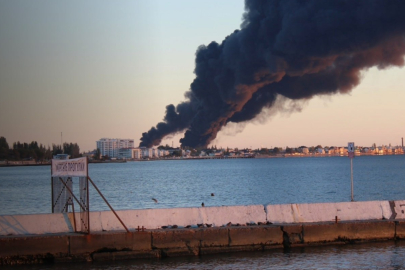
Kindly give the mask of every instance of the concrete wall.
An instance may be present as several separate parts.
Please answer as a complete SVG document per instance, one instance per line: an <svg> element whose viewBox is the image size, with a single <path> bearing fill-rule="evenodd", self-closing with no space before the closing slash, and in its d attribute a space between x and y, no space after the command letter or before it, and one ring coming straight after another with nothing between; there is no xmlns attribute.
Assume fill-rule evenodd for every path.
<svg viewBox="0 0 405 270"><path fill-rule="evenodd" d="M64 234L20 236L6 236L0 237L0 265L24 264L52 262L97 261L145 258L154 258L178 256L190 256L239 251L259 251L277 248L333 243L339 244L392 239L405 239L405 222L386 220L374 220L372 221L363 221L310 223L279 225L234 226L220 227L180 229L162 229L137 232L99 232L88 235L72 233Z"/></svg>
<svg viewBox="0 0 405 270"><path fill-rule="evenodd" d="M370 220L377 219L394 219L393 214L393 210L400 211L399 206L399 202L393 202L398 206L396 209L392 209L389 201L368 201L364 202L352 202L330 203L300 204L270 205L266 205L267 220L273 223L296 223L323 222L334 221L336 217L341 221Z"/></svg>
<svg viewBox="0 0 405 270"><path fill-rule="evenodd" d="M213 227L225 226L230 223L243 225L253 223L294 224L318 222L333 222L337 216L338 221L375 220L400 220L405 218L405 201L368 201L362 202L322 203L307 204L261 205L212 207L186 208L158 209L125 210L117 211L117 213L127 227L133 232L139 226L148 229L156 229L176 225L180 227L190 226L195 227L199 224L208 224ZM0 235L23 235L60 233L73 232L73 214L40 214L38 215L22 215L0 216ZM125 230L113 213L109 211L90 212L90 232L113 231ZM78 228L80 218L77 212L76 221Z"/></svg>
<svg viewBox="0 0 405 270"><path fill-rule="evenodd" d="M22 215L0 216L0 235L19 235L42 234L48 234L66 232L72 232L73 230L68 215L59 213L60 214L46 214L26 215Z"/></svg>

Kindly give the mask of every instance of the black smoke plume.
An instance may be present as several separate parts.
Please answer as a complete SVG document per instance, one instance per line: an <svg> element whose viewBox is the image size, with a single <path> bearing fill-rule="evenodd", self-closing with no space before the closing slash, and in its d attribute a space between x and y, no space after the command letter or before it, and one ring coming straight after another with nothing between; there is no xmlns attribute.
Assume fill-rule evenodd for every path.
<svg viewBox="0 0 405 270"><path fill-rule="evenodd" d="M195 63L195 78L185 96L187 101L176 106L168 104L163 122L142 135L140 146L150 147L159 144L166 135L185 131L184 137L180 141L182 146L203 147L208 145L228 122L240 122L252 120L265 108L271 108L279 94L290 99L309 99L316 95L347 93L360 83L361 71L375 66L382 69L392 66L400 66L404 65L405 43L405 0L246 0L242 24L240 29L227 36L221 44L212 41L208 46L202 45L197 49Z"/></svg>

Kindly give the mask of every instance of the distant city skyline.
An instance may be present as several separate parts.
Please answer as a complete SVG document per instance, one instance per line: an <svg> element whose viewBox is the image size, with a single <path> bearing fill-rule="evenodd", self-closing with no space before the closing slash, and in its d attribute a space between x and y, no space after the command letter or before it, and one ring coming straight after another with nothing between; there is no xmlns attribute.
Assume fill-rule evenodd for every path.
<svg viewBox="0 0 405 270"><path fill-rule="evenodd" d="M205 1L203 5L190 1L136 1L117 4L106 1L43 1L37 2L0 0L0 133L12 147L13 142L27 142L36 141L45 145L60 144L62 131L64 142L79 144L81 152L95 149L97 140L104 137L115 138L133 138L137 146L143 133L163 119L166 104L176 104L185 100L184 95L195 77L193 73L196 49L203 44L208 45L212 40L220 43L236 29L240 29L241 20L244 10L244 1ZM229 123L210 144L225 148L293 147L319 145L345 146L350 140L361 146L382 145L400 145L405 133L405 72L403 68L392 67L382 70L373 67L363 72L361 83L348 94L326 95L296 102L287 101L284 109L277 111L265 111L256 119L248 123L237 124ZM182 133L162 140L161 145L169 144L178 147Z"/></svg>

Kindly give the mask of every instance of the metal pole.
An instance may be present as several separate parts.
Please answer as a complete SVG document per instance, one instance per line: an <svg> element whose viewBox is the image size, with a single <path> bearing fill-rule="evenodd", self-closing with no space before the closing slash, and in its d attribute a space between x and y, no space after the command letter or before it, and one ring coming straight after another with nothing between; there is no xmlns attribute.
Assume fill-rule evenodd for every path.
<svg viewBox="0 0 405 270"><path fill-rule="evenodd" d="M53 184L54 186L53 182L53 178L51 175L51 205L52 213L54 213L54 197ZM52 171L52 169L50 170ZM52 172L51 173L52 176Z"/></svg>
<svg viewBox="0 0 405 270"><path fill-rule="evenodd" d="M71 198L69 198L69 202L70 200L72 204L73 217L74 227L74 232L77 232L76 223L75 215L74 204ZM68 205L67 208L68 210Z"/></svg>
<svg viewBox="0 0 405 270"><path fill-rule="evenodd" d="M97 187L93 181L92 181L90 177L88 177L88 179L94 187L98 192L103 199L120 222L128 233L129 233L129 230L128 229L123 222L119 217L115 211L112 207L108 202L104 196L103 196L101 192Z"/></svg>
<svg viewBox="0 0 405 270"><path fill-rule="evenodd" d="M51 209L53 214L54 212L54 189L53 186L54 188L53 176L52 178L53 170L53 159L51 162Z"/></svg>
<svg viewBox="0 0 405 270"><path fill-rule="evenodd" d="M353 158L350 158L351 162L351 199L352 203L354 201L353 188Z"/></svg>
<svg viewBox="0 0 405 270"><path fill-rule="evenodd" d="M88 163L89 165L88 159L88 155L86 158L86 173L87 171L86 180L86 185L87 191L86 189L87 195L87 201L86 199L87 207L87 214L88 230L89 235L90 233L90 214L89 197L89 183L88 178L89 180L88 171Z"/></svg>

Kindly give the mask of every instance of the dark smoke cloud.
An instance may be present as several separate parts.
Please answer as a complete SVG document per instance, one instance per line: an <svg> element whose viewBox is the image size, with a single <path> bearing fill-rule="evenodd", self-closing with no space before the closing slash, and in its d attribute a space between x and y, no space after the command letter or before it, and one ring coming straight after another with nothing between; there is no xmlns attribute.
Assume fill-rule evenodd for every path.
<svg viewBox="0 0 405 270"><path fill-rule="evenodd" d="M252 120L265 108L271 108L279 95L294 100L311 98L317 95L340 93L347 93L360 83L361 71L375 66L381 69L404 64L405 44L405 1L400 0L246 0L244 14L241 29L233 32L220 44L213 42L206 46L200 46L196 52L195 69L195 78L185 96L187 101L175 106L167 105L165 120L142 135L140 146L150 146L159 144L166 135L185 131L184 137L180 141L182 146L203 147L208 145L228 122L240 122Z"/></svg>

